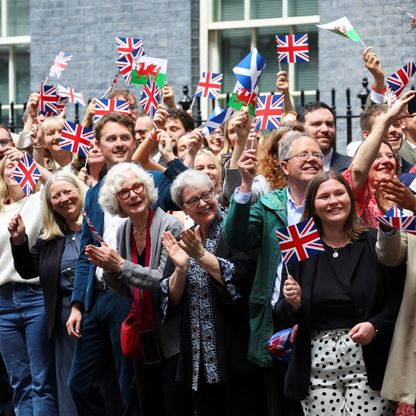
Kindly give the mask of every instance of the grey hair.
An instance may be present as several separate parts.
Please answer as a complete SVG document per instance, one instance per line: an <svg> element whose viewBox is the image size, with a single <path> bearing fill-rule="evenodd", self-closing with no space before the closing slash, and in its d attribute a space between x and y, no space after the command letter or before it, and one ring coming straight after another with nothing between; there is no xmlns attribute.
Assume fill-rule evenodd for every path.
<svg viewBox="0 0 416 416"><path fill-rule="evenodd" d="M173 182L170 190L172 199L178 207L182 208L183 204L182 193L183 195L183 191L187 186L193 189L197 189L201 187L208 187L215 191L215 187L214 184L208 175L204 172L191 169L188 169L177 176Z"/></svg>
<svg viewBox="0 0 416 416"><path fill-rule="evenodd" d="M279 161L285 161L289 159L292 155L291 156L291 151L292 143L297 140L298 140L303 137L307 137L310 138L308 135L304 133L298 132L289 132L280 140L279 147ZM313 141L314 139L311 138Z"/></svg>
<svg viewBox="0 0 416 416"><path fill-rule="evenodd" d="M137 178L139 182L143 183L146 191L149 202L149 206L153 205L157 200L157 190L154 183L153 177L137 164L129 162L122 162L113 166L108 172L99 193L99 197L98 201L102 209L112 215L117 215L121 217L125 217L127 216L122 210L118 202L117 193L122 189L122 185L129 176L130 173Z"/></svg>

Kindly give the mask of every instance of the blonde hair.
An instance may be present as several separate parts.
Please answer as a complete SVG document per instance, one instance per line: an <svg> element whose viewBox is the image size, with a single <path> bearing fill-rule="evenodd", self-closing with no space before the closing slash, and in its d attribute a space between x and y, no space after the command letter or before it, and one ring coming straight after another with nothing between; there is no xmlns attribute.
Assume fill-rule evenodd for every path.
<svg viewBox="0 0 416 416"><path fill-rule="evenodd" d="M57 237L64 237L69 230L67 223L64 217L63 217L54 210L51 201L51 193L50 189L52 184L58 181L64 181L74 186L79 191L81 207L83 207L85 194L84 187L75 175L67 171L60 170L49 177L45 184L42 196L42 222L43 228L39 237L44 240L51 240ZM82 215L80 211L77 223L79 226L82 222Z"/></svg>
<svg viewBox="0 0 416 416"><path fill-rule="evenodd" d="M50 117L47 117L43 122L41 126L43 135L45 135L48 130L52 129L56 129L61 130L63 127L65 121L63 117L59 116L54 116Z"/></svg>
<svg viewBox="0 0 416 416"><path fill-rule="evenodd" d="M197 153L195 157L195 158L199 155L206 155L211 159L215 166L218 173L217 183L214 184L216 192L218 192L222 187L222 168L220 162L217 157L210 148L201 148Z"/></svg>

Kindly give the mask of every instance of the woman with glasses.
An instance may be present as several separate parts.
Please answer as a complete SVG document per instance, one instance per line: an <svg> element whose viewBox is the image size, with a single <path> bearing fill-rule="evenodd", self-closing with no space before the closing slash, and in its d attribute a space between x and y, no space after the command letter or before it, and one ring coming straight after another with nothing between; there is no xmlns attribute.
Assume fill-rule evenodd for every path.
<svg viewBox="0 0 416 416"><path fill-rule="evenodd" d="M179 351L179 320L174 320L167 325L162 325L161 318L154 307L153 296L162 277L168 255L162 244L162 233L168 231L174 236L178 236L182 228L176 219L159 208L155 210L151 208L157 199L157 192L152 177L136 164L124 162L113 166L106 176L99 195L99 204L105 212L127 218L117 231L118 251L114 250L104 242L100 246L88 245L85 252L89 260L104 270L103 278L115 292L133 299L140 321L140 332L145 333L142 339L142 351L138 354L141 358L135 361L135 369L141 415L193 415L189 405L190 399L185 397L180 385L175 382L176 365Z"/></svg>
<svg viewBox="0 0 416 416"><path fill-rule="evenodd" d="M82 217L81 210L84 199L84 188L74 174L63 171L58 171L48 179L43 190L42 199L42 222L43 228L33 247L29 249L28 238L26 234L26 223L19 214L10 221L8 228L11 236L11 245L15 268L23 279L32 279L39 276L44 298L46 323L49 338L53 341L55 349L55 363L57 379L59 414L63 416L74 416L77 412L67 385L75 344L75 339L69 336L66 330L66 323L70 314L72 289L75 276L75 269L79 255Z"/></svg>
<svg viewBox="0 0 416 416"><path fill-rule="evenodd" d="M163 243L169 257L159 289L161 311L166 322L175 317L181 316L180 352L178 372L178 378L192 389L194 407L199 416L219 414L224 415L247 415L262 414L261 406L265 403L257 393L262 388L253 371L253 366L246 360L249 329L248 312L248 296L250 292L256 264L249 256L229 249L221 236L223 222L225 214L219 207L215 195L215 189L212 180L202 172L189 170L180 174L173 183L171 189L172 199L195 223L195 228L184 230L179 241L169 232L164 233Z"/></svg>
<svg viewBox="0 0 416 416"><path fill-rule="evenodd" d="M407 103L414 97L415 91L409 91L403 94L387 112L381 115L375 120L371 132L359 147L349 168L342 174L347 180L353 192L356 203L357 213L364 225L374 228L378 228L378 224L377 216L383 216L377 205L374 195L375 189L375 181L384 178L389 179L399 174L399 157L394 151L391 145L388 141L388 132L389 128L394 122L411 115L407 111Z"/></svg>

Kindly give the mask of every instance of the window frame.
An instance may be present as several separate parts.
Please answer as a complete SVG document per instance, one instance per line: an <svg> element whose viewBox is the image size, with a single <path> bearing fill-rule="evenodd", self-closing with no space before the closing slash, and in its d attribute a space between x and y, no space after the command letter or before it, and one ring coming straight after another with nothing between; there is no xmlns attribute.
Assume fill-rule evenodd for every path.
<svg viewBox="0 0 416 416"><path fill-rule="evenodd" d="M282 17L277 18L257 19L250 19L251 0L244 0L244 20L220 21L213 21L213 15L214 9L213 4L214 0L200 0L200 21L199 62L201 70L208 70L214 72L220 72L219 31L227 29L251 29L251 49L255 47L256 39L256 28L267 27L289 26L291 35L294 26L320 23L320 15L296 16L288 16L289 6L289 0L282 0ZM289 90L292 99L301 95L301 90L294 90L295 84L295 63L288 64ZM201 100L201 114L203 119L207 119L209 113L210 103L206 100ZM305 96L315 96L316 90L304 90ZM219 98L225 98L225 94L220 94Z"/></svg>

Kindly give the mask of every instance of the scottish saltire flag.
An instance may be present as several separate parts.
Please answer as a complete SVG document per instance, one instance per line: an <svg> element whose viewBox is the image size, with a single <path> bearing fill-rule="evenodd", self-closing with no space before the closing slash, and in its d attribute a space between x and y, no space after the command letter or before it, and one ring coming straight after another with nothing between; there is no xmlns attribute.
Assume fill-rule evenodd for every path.
<svg viewBox="0 0 416 416"><path fill-rule="evenodd" d="M117 48L117 52L122 56L126 55L131 54L133 58L144 54L143 45L143 41L138 38L120 37L116 37Z"/></svg>
<svg viewBox="0 0 416 416"><path fill-rule="evenodd" d="M124 78L127 85L129 85L131 81L131 77L133 69L135 65L134 59L133 55L129 54L125 54L127 55L120 55L117 61L116 60L116 64L119 70L119 72L123 77Z"/></svg>
<svg viewBox="0 0 416 416"><path fill-rule="evenodd" d="M147 84L149 77L156 81L156 85L160 88L163 88L165 86L167 77L167 60L165 59L149 57L150 56L140 56L137 61L136 67L133 69L131 83L143 85Z"/></svg>
<svg viewBox="0 0 416 416"><path fill-rule="evenodd" d="M25 195L26 196L30 195L37 182L40 180L41 174L36 164L29 155L28 153L24 153L23 156L16 166L14 173L14 177L22 189Z"/></svg>
<svg viewBox="0 0 416 416"><path fill-rule="evenodd" d="M320 25L315 25L319 28L323 29L328 30L334 33L348 38L354 41L358 42L362 41L359 35L350 22L348 18L344 16L341 18L326 24Z"/></svg>
<svg viewBox="0 0 416 416"><path fill-rule="evenodd" d="M267 344L267 350L273 357L283 361L289 361L291 355L292 349L292 345L290 341L291 336L294 328L289 328L280 331L274 334L269 340Z"/></svg>
<svg viewBox="0 0 416 416"><path fill-rule="evenodd" d="M275 94L277 95L259 96L257 99L257 104L255 112L255 117L254 121L255 125L255 130L267 130L277 129L280 125L281 118L283 109L284 96L280 94Z"/></svg>
<svg viewBox="0 0 416 416"><path fill-rule="evenodd" d="M50 69L49 76L58 79L61 77L62 73L66 68L68 64L72 57L72 55L66 52L61 51L55 58Z"/></svg>
<svg viewBox="0 0 416 416"><path fill-rule="evenodd" d="M155 82L149 77L148 82L144 87L142 93L141 100L140 98L140 103L144 111L153 119L159 103L160 91Z"/></svg>
<svg viewBox="0 0 416 416"><path fill-rule="evenodd" d="M278 56L278 61L282 63L288 63L309 62L308 34L296 34L292 35L288 35L276 35L277 50Z"/></svg>
<svg viewBox="0 0 416 416"><path fill-rule="evenodd" d="M400 96L404 89L408 84L411 78L416 71L416 66L414 62L410 62L385 79L387 83L392 92L398 97Z"/></svg>
<svg viewBox="0 0 416 416"><path fill-rule="evenodd" d="M393 228L410 233L411 234L416 234L416 217L412 216L404 216L403 210L396 206L394 206L382 216L378 216L377 218L379 222Z"/></svg>
<svg viewBox="0 0 416 416"><path fill-rule="evenodd" d="M81 92L74 89L68 86L64 86L59 84L57 86L57 94L61 97L67 98L70 102L75 104L77 103L82 105L85 106L85 101L83 96Z"/></svg>
<svg viewBox="0 0 416 416"><path fill-rule="evenodd" d="M266 64L265 60L259 53L255 47L239 64L232 69L238 81L247 91L252 92L255 88L264 69Z"/></svg>
<svg viewBox="0 0 416 416"><path fill-rule="evenodd" d="M80 125L69 121L65 121L61 134L58 146L61 148L82 156L87 157L89 151L93 145L94 135L93 130Z"/></svg>
<svg viewBox="0 0 416 416"><path fill-rule="evenodd" d="M68 102L68 98L64 97L60 97L57 93L57 86L41 84L39 96L38 113L47 116L58 115L62 112L65 107L66 103Z"/></svg>
<svg viewBox="0 0 416 416"><path fill-rule="evenodd" d="M214 99L218 98L221 88L222 81L223 77L223 74L217 73L206 72L202 72L197 87L195 96L209 97L208 98Z"/></svg>
<svg viewBox="0 0 416 416"><path fill-rule="evenodd" d="M228 119L232 116L233 112L232 108L228 108L224 110L218 107L214 109L214 110L210 115L207 120L202 130L203 135L207 135L213 132L217 128L223 124Z"/></svg>
<svg viewBox="0 0 416 416"><path fill-rule="evenodd" d="M276 235L279 241L280 248L283 258L284 264L295 263L313 256L324 250L323 244L321 240L313 218L276 230Z"/></svg>
<svg viewBox="0 0 416 416"><path fill-rule="evenodd" d="M97 242L102 243L104 240L98 233L95 227L90 219L87 214L84 208L81 208L81 212L89 228L91 233L96 240Z"/></svg>
<svg viewBox="0 0 416 416"><path fill-rule="evenodd" d="M227 106L232 108L238 111L245 105L248 109L248 113L254 117L255 113L255 108L257 100L258 90L257 86L253 92L248 91L237 81L232 93L227 104Z"/></svg>
<svg viewBox="0 0 416 416"><path fill-rule="evenodd" d="M129 102L124 100L104 99L96 99L95 104L93 123L97 121L106 114L111 113L116 113L123 114L128 116L130 113Z"/></svg>

